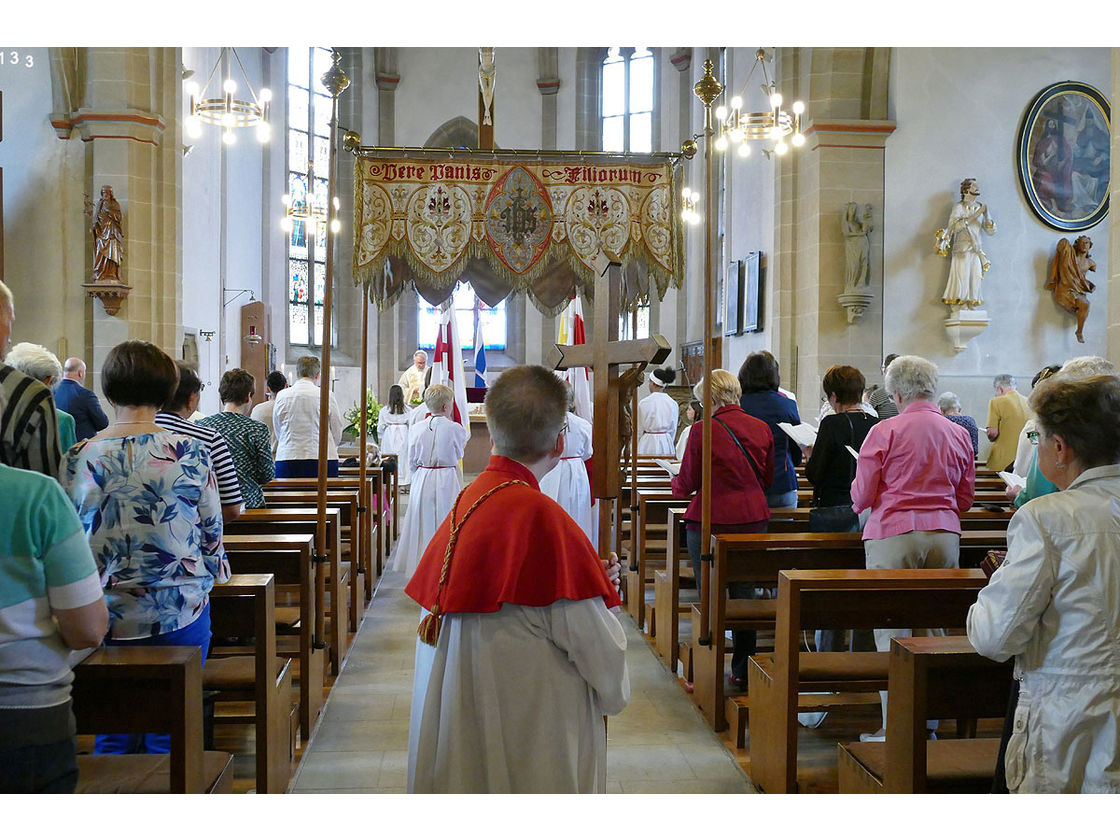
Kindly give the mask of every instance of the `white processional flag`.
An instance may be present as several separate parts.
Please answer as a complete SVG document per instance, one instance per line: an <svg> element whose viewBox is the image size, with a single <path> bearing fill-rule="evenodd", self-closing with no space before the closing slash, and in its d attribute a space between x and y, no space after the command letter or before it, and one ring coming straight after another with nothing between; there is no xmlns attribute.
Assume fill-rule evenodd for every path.
<svg viewBox="0 0 1120 840"><path fill-rule="evenodd" d="M442 384L450 386L454 393L454 405L452 419L466 427L469 436L470 430L469 413L466 394L466 383L463 366L461 345L459 341L457 325L453 310L449 300L441 310L439 331L436 343L432 368L431 384Z"/></svg>

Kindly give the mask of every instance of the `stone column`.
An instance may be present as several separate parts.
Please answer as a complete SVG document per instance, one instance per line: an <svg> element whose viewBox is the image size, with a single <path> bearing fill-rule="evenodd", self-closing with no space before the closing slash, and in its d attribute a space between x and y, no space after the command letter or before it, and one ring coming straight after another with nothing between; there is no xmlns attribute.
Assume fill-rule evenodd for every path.
<svg viewBox="0 0 1120 840"><path fill-rule="evenodd" d="M374 48L374 78L377 89L378 129L376 145L388 147L395 145L395 92L400 81L397 48ZM380 394L387 394L389 387L397 382L399 377L397 365L399 344L401 340L400 328L395 308L383 312L371 313L371 321L377 326L377 377L370 380L378 383ZM411 365L411 348L407 353Z"/></svg>

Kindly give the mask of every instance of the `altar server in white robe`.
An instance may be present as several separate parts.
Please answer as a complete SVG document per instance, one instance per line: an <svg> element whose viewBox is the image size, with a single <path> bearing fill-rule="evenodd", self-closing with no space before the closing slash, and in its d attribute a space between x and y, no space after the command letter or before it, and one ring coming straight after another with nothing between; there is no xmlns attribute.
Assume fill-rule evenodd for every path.
<svg viewBox="0 0 1120 840"><path fill-rule="evenodd" d="M654 370L650 376L649 385L650 394L638 403L637 419L639 436L637 452L640 455L652 455L670 458L675 456L674 440L679 416L679 409L675 400L662 390L674 381L677 373L672 368L666 367Z"/></svg>
<svg viewBox="0 0 1120 840"><path fill-rule="evenodd" d="M540 480L540 491L553 499L565 510L587 535L593 546L597 544L597 517L592 515L596 512L592 505L590 482L585 462L592 457L592 424L574 413L574 395L570 384L564 383L568 396L568 410L566 418L564 451L558 464Z"/></svg>
<svg viewBox="0 0 1120 840"><path fill-rule="evenodd" d="M409 434L412 411L405 405L402 386L394 385L389 388L388 403L379 411L377 428L381 455L396 455L398 480L399 486L406 487L410 484L411 470L408 455Z"/></svg>
<svg viewBox="0 0 1120 840"><path fill-rule="evenodd" d="M451 419L454 396L452 389L444 385L432 385L425 392L425 404L431 416L415 422L411 428L408 453L412 472L409 499L400 539L389 565L390 570L412 574L431 537L450 510L452 504L462 485L459 461L463 458L468 435L465 428Z"/></svg>
<svg viewBox="0 0 1120 840"><path fill-rule="evenodd" d="M619 607L617 557L604 565L578 526L554 501L538 491L538 481L556 464L564 450L566 392L552 372L536 365L509 368L489 389L484 403L494 450L486 470L464 490L429 545L405 592L424 608L419 634L410 724L408 790L417 793L588 793L605 791L607 746L604 715L619 714L630 699L625 633L615 614Z"/></svg>

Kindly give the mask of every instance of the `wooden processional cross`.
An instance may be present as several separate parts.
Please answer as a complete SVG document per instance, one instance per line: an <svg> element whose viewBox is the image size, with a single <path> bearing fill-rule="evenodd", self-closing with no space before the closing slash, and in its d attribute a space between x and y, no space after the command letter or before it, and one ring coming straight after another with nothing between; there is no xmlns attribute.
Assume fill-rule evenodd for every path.
<svg viewBox="0 0 1120 840"><path fill-rule="evenodd" d="M656 334L644 339L619 341L618 333L621 287L621 265L601 256L597 262L598 276L606 275L608 279L595 290L594 311L594 332L588 343L581 345L554 345L546 364L557 370L588 366L594 373L593 455L592 496L601 500L618 498L621 483L619 466L621 447L619 427L620 398L619 365L660 363L670 355L671 348L663 336ZM609 554L610 538L610 506L600 504L599 555L605 559ZM631 422L637 423L636 415Z"/></svg>

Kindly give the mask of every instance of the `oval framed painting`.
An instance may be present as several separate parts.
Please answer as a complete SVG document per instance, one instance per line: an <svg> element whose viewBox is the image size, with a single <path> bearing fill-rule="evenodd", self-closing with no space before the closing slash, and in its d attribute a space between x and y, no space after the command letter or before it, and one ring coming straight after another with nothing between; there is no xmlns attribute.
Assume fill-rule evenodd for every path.
<svg viewBox="0 0 1120 840"><path fill-rule="evenodd" d="M1066 81L1046 87L1034 97L1020 124L1017 143L1018 170L1021 187L1035 215L1046 225L1059 231L1078 231L1093 227L1108 214L1110 175L1110 106L1103 94L1092 86L1080 82Z"/></svg>

